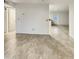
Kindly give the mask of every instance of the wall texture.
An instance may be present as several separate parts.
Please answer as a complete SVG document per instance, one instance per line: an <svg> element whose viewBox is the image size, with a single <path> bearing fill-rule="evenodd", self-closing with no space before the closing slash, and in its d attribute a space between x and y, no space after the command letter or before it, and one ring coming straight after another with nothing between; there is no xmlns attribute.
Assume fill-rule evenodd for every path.
<svg viewBox="0 0 79 59"><path fill-rule="evenodd" d="M57 11L55 12L51 12L50 15L52 19L54 15L55 16L58 16L58 20L55 20L54 22L59 25L69 25L69 12L67 11Z"/></svg>
<svg viewBox="0 0 79 59"><path fill-rule="evenodd" d="M17 5L16 6L16 32L19 33L23 33L36 34L48 34L49 30L48 32L49 25L48 21L45 20L48 19L49 11L49 5L45 4L41 5L43 4L29 4L21 5L23 4L19 4Z"/></svg>

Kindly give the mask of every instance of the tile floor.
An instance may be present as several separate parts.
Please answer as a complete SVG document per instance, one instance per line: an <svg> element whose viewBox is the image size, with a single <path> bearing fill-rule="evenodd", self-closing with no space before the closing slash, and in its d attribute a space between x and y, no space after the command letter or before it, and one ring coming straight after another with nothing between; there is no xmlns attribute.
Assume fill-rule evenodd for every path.
<svg viewBox="0 0 79 59"><path fill-rule="evenodd" d="M7 34L4 35L5 39L4 40L5 45L4 43L5 47L4 45L5 51L4 49L5 54L4 52L5 56L5 59L74 59L74 55L73 57L74 53L73 54L74 46L74 42L72 38L70 37L69 37L68 33L68 29L66 27L58 26L53 26L51 30L52 30L51 35L46 35L32 34L17 34L19 33L15 34L15 32L11 32Z"/></svg>

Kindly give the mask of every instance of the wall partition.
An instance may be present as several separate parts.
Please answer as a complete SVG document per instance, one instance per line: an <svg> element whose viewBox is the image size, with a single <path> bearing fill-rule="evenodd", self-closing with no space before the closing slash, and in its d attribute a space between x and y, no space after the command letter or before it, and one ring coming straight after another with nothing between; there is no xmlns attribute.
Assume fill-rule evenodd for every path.
<svg viewBox="0 0 79 59"><path fill-rule="evenodd" d="M4 15L4 33L5 31L4 36L4 55L5 59L15 59L16 50L15 52L16 46L16 36L15 23L15 8L11 7L12 6L5 5L4 8L5 6Z"/></svg>
<svg viewBox="0 0 79 59"><path fill-rule="evenodd" d="M5 7L4 14L4 32L6 33L10 32L15 31L15 8L11 7Z"/></svg>

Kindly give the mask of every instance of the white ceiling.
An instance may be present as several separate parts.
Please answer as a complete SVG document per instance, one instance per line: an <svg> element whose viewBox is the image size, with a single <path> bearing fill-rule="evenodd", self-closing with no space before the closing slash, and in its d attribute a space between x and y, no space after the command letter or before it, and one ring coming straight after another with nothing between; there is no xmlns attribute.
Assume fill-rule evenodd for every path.
<svg viewBox="0 0 79 59"><path fill-rule="evenodd" d="M68 4L72 1L74 0L5 0L7 1L11 1L17 3L50 3L53 4L51 3L56 4Z"/></svg>
<svg viewBox="0 0 79 59"><path fill-rule="evenodd" d="M56 5L51 4L49 5L49 9L52 13L52 11L69 11L69 9L68 5Z"/></svg>
<svg viewBox="0 0 79 59"><path fill-rule="evenodd" d="M75 0L7 0L5 1L10 1L16 3L17 4L18 3L22 3L20 4L24 3L22 4L33 3L38 3L36 4L41 3L45 4L43 3L47 4L50 4L50 11L59 11L57 10L62 11L67 11L68 9L69 4Z"/></svg>

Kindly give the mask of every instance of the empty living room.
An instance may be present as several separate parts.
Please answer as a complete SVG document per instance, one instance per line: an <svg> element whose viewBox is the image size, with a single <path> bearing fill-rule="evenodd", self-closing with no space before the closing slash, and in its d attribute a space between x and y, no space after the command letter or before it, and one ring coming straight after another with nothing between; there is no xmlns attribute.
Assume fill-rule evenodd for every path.
<svg viewBox="0 0 79 59"><path fill-rule="evenodd" d="M4 3L4 58L7 59L74 59L74 0L5 0Z"/></svg>

